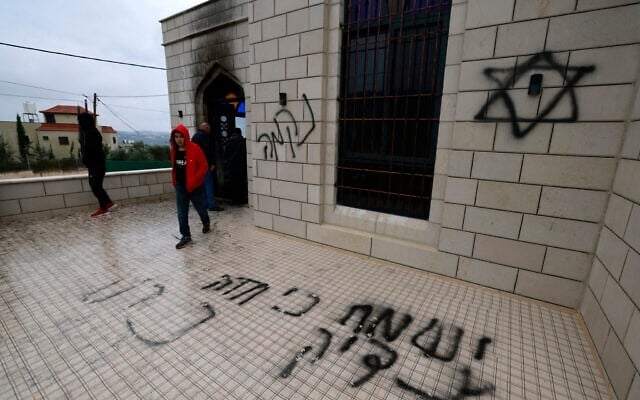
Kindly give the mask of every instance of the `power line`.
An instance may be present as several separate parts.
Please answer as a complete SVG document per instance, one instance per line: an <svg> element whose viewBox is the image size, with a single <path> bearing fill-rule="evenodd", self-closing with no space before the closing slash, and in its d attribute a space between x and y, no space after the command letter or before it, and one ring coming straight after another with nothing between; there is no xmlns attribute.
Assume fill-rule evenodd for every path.
<svg viewBox="0 0 640 400"><path fill-rule="evenodd" d="M70 101L74 102L79 100L77 99L70 99L52 98L36 96L22 95L14 94L0 93L0 96L16 97L20 97L38 99L48 100L65 101Z"/></svg>
<svg viewBox="0 0 640 400"><path fill-rule="evenodd" d="M85 96L86 95L80 93L76 93L47 88L19 83L4 80L0 80L0 82L16 85L21 86L39 89L56 92L67 94L83 96Z"/></svg>
<svg viewBox="0 0 640 400"><path fill-rule="evenodd" d="M115 117L136 133L140 133L138 130L131 126L132 125L128 122L122 117L121 117L116 113L106 104L99 98L96 100L106 107L112 114Z"/></svg>
<svg viewBox="0 0 640 400"><path fill-rule="evenodd" d="M61 52L47 50L24 46L4 42L0 42L0 45L29 50L42 52L46 53L66 56L79 58L92 60L96 61L112 63L137 67L155 69L162 70L166 70L166 68L146 65L123 62L98 58L90 57Z"/></svg>
<svg viewBox="0 0 640 400"><path fill-rule="evenodd" d="M121 96L114 95L108 96L110 95L100 95L100 97L105 98L140 98L159 97L166 97L169 95L167 94L160 94L156 95L135 95L129 96L119 95Z"/></svg>

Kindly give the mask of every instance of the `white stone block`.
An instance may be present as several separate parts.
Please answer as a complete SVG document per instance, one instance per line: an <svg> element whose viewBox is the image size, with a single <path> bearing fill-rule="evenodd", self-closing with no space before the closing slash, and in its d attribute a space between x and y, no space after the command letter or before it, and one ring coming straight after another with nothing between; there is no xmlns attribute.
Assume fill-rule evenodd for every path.
<svg viewBox="0 0 640 400"><path fill-rule="evenodd" d="M261 78L261 82L279 81L285 79L285 60L277 60L270 62L266 62L261 65L261 71L262 75Z"/></svg>
<svg viewBox="0 0 640 400"><path fill-rule="evenodd" d="M508 238L516 239L520 230L520 226L522 219L522 214L512 212L495 210L473 207L467 207L465 217L464 226L464 230L479 233Z"/></svg>
<svg viewBox="0 0 640 400"><path fill-rule="evenodd" d="M539 186L489 181L479 181L475 205L477 206L502 210L529 213L536 213L541 189Z"/></svg>
<svg viewBox="0 0 640 400"><path fill-rule="evenodd" d="M468 30L464 34L464 38L462 56L462 60L488 59L493 57L494 50L497 31L497 26L490 26L490 27Z"/></svg>
<svg viewBox="0 0 640 400"><path fill-rule="evenodd" d="M452 149L463 150L480 150L491 151L493 146L496 124L491 123L456 122L453 128Z"/></svg>
<svg viewBox="0 0 640 400"><path fill-rule="evenodd" d="M256 173L255 177L264 178L268 178L275 179L277 176L276 167L277 169L277 162L273 161L256 160L256 166L257 164Z"/></svg>
<svg viewBox="0 0 640 400"><path fill-rule="evenodd" d="M306 227L307 223L298 219L292 219L273 215L273 229L274 231L301 238L306 239Z"/></svg>
<svg viewBox="0 0 640 400"><path fill-rule="evenodd" d="M273 40L265 41L261 42L254 45L254 62L259 63L275 60L278 58L278 39L271 39Z"/></svg>
<svg viewBox="0 0 640 400"><path fill-rule="evenodd" d="M571 61L568 67L581 67L593 65L595 70L585 75L579 82L580 86L589 85L618 84L623 83L631 83L635 81L636 77L636 72L640 66L640 45L634 45L598 48L576 51L571 52Z"/></svg>
<svg viewBox="0 0 640 400"><path fill-rule="evenodd" d="M282 161L277 163L277 179L285 181L302 182L302 168L303 164L296 163L282 162Z"/></svg>
<svg viewBox="0 0 640 400"><path fill-rule="evenodd" d="M273 215L268 213L264 213L256 210L255 212L254 210L254 223L257 227L266 229L271 230L273 230Z"/></svg>
<svg viewBox="0 0 640 400"><path fill-rule="evenodd" d="M257 21L268 18L273 16L275 12L275 6L274 0L255 0L253 3L253 21Z"/></svg>
<svg viewBox="0 0 640 400"><path fill-rule="evenodd" d="M287 35L292 35L301 33L309 30L309 8L304 8L297 11L288 13L287 16Z"/></svg>
<svg viewBox="0 0 640 400"><path fill-rule="evenodd" d="M460 34L451 34L451 31L448 39L447 48L446 60L445 61L446 65L453 65L460 64L463 56L463 43L464 35Z"/></svg>
<svg viewBox="0 0 640 400"><path fill-rule="evenodd" d="M4 216L15 215L20 214L21 212L19 200L0 200L0 217Z"/></svg>
<svg viewBox="0 0 640 400"><path fill-rule="evenodd" d="M303 164L302 180L304 183L315 184L321 184L321 165Z"/></svg>
<svg viewBox="0 0 640 400"><path fill-rule="evenodd" d="M543 215L594 222L599 222L602 218L607 203L608 195L606 192L565 188L551 187L543 187L540 199L539 215Z"/></svg>
<svg viewBox="0 0 640 400"><path fill-rule="evenodd" d="M640 172L640 160L627 160L623 159L619 161L618 170L616 174L613 188L616 193L633 201L637 204L640 203L640 186L639 182Z"/></svg>
<svg viewBox="0 0 640 400"><path fill-rule="evenodd" d="M636 122L629 123L625 137L624 143L620 154L622 158L639 159L640 157L640 121L634 121ZM640 98L635 100L640 102ZM638 93L640 93L640 89L639 87Z"/></svg>
<svg viewBox="0 0 640 400"><path fill-rule="evenodd" d="M385 260L431 272L451 277L455 276L458 257L454 255L437 251L431 247L396 239L381 237L374 237L372 241L371 255Z"/></svg>
<svg viewBox="0 0 640 400"><path fill-rule="evenodd" d="M474 246L474 240L475 234L459 230L458 230L444 228L440 230L440 237L438 245L439 250L459 255L467 256L471 256Z"/></svg>
<svg viewBox="0 0 640 400"><path fill-rule="evenodd" d="M534 153L547 153L549 146L553 124L547 123L541 123L536 125L528 134L523 137L516 137L513 133L513 128L511 123L498 123L495 137L494 150L501 152Z"/></svg>
<svg viewBox="0 0 640 400"><path fill-rule="evenodd" d="M607 156L614 157L618 154L624 133L625 123L590 123L555 124L554 130L549 152L557 154L597 156Z"/></svg>
<svg viewBox="0 0 640 400"><path fill-rule="evenodd" d="M474 258L524 269L535 271L541 271L545 254L545 247L539 245L521 242L519 241L481 235L476 235L473 253Z"/></svg>
<svg viewBox="0 0 640 400"><path fill-rule="evenodd" d="M301 2L298 0L275 0L275 14L282 14L297 10L307 5L306 2Z"/></svg>
<svg viewBox="0 0 640 400"><path fill-rule="evenodd" d="M443 93L454 94L459 91L460 66L456 65L445 66L444 82L443 85Z"/></svg>
<svg viewBox="0 0 640 400"><path fill-rule="evenodd" d="M0 185L0 200L23 199L21 198L40 197L45 196L45 190L43 182L31 182L29 183L21 183L17 185L11 185L11 190L6 189L9 186Z"/></svg>
<svg viewBox="0 0 640 400"><path fill-rule="evenodd" d="M259 194L270 196L271 196L271 182L273 182L269 179L265 179L256 177L255 176L253 180L253 184L252 188L254 193Z"/></svg>
<svg viewBox="0 0 640 400"><path fill-rule="evenodd" d="M272 192L274 196L285 199L293 200L303 202L307 202L307 186L306 184L276 180L273 180L271 183Z"/></svg>
<svg viewBox="0 0 640 400"><path fill-rule="evenodd" d="M522 226L519 237L520 240L579 251L590 252L594 250L599 231L599 225L594 223L575 221L549 217L530 215L524 215Z"/></svg>
<svg viewBox="0 0 640 400"><path fill-rule="evenodd" d="M307 239L313 241L339 248L370 256L371 246L371 237L360 232L335 226L327 225L323 225L307 224Z"/></svg>
<svg viewBox="0 0 640 400"><path fill-rule="evenodd" d="M492 263L469 258L461 257L460 260L456 277L463 280L509 292L513 292L515 287L516 279L518 273L517 269Z"/></svg>
<svg viewBox="0 0 640 400"><path fill-rule="evenodd" d="M255 86L256 93L255 100L257 102L271 102L276 100L277 93L279 93L279 86L278 82L271 82L267 83L257 84ZM260 133L265 132L270 132L266 130L263 131L259 130Z"/></svg>
<svg viewBox="0 0 640 400"><path fill-rule="evenodd" d="M280 210L280 199L268 196L257 195L257 204L256 209L259 211L272 214L278 214Z"/></svg>
<svg viewBox="0 0 640 400"><path fill-rule="evenodd" d="M589 253L585 253L551 247L548 246L542 271L546 274L558 276L579 281L584 281L589 273L592 262L592 257Z"/></svg>
<svg viewBox="0 0 640 400"><path fill-rule="evenodd" d="M453 150L448 152L448 169L446 172L446 174L452 177L462 177L469 178L471 174L472 163L473 159L473 151L455 151ZM445 151L440 151L436 158L436 162L439 160Z"/></svg>
<svg viewBox="0 0 640 400"><path fill-rule="evenodd" d="M453 204L449 203L445 203L443 209L442 226L444 227L456 229L462 229L464 219L465 209L464 205Z"/></svg>
<svg viewBox="0 0 640 400"><path fill-rule="evenodd" d="M559 156L531 155L525 154L520 181L522 183L527 183L578 188L607 190L609 187L613 178L615 170L615 160L610 158Z"/></svg>
<svg viewBox="0 0 640 400"><path fill-rule="evenodd" d="M585 296L580 306L580 310L583 316L589 332L599 354L603 353L607 338L611 329L611 327L598 302L587 288L585 291Z"/></svg>
<svg viewBox="0 0 640 400"><path fill-rule="evenodd" d="M305 77L307 76L307 65L308 61L306 56L301 57L297 57L286 59L286 79L293 79Z"/></svg>
<svg viewBox="0 0 640 400"><path fill-rule="evenodd" d="M302 203L301 212L301 217L303 221L311 222L318 224L321 222L321 210L320 206L312 204Z"/></svg>
<svg viewBox="0 0 640 400"><path fill-rule="evenodd" d="M511 69L515 68L517 57L509 57L507 58L494 58L485 60L471 61L465 61L460 66L460 78L459 87L461 91L482 90L492 90L496 88L496 82L495 82L487 77L484 72L486 68Z"/></svg>
<svg viewBox="0 0 640 400"><path fill-rule="evenodd" d="M536 119L540 105L541 97L528 95L528 89L507 89L504 93L509 96L515 110L518 119ZM497 100L492 102L486 110L486 118L490 120L496 120L507 121L512 120L512 113L507 106L505 102L501 100ZM517 122L521 130L525 129L531 124L528 122ZM481 110L479 106L475 112L477 113ZM545 93L543 90L543 98ZM488 100L491 101L491 96Z"/></svg>
<svg viewBox="0 0 640 400"><path fill-rule="evenodd" d="M631 399L626 396L630 388L636 371L626 351L620 342L617 335L609 334L603 351L600 355L611 384L618 399Z"/></svg>
<svg viewBox="0 0 640 400"><path fill-rule="evenodd" d="M278 40L278 54L280 58L288 58L295 57L300 55L300 35L293 35L282 38Z"/></svg>
<svg viewBox="0 0 640 400"><path fill-rule="evenodd" d="M453 203L472 205L474 204L477 185L477 180L449 177L446 182L446 190L444 198L446 202Z"/></svg>
<svg viewBox="0 0 640 400"><path fill-rule="evenodd" d="M303 203L287 200L282 199L280 202L280 206L279 215L289 218L300 220L301 218L301 204Z"/></svg>
<svg viewBox="0 0 640 400"><path fill-rule="evenodd" d="M301 54L308 54L321 53L324 49L324 29L316 29L316 30L300 33L300 48Z"/></svg>
<svg viewBox="0 0 640 400"><path fill-rule="evenodd" d="M81 180L77 179L71 180L47 181L43 181L46 195L51 195L71 193L82 192L82 187Z"/></svg>
<svg viewBox="0 0 640 400"><path fill-rule="evenodd" d="M546 45L546 51L557 51L601 47L625 44L638 42L640 35L640 26L637 22L640 11L640 5L635 5L600 10L590 12L570 14L551 18Z"/></svg>
<svg viewBox="0 0 640 400"><path fill-rule="evenodd" d="M467 8L465 4L454 4L451 8L451 12L449 24L449 35L457 35L465 32L465 23Z"/></svg>
<svg viewBox="0 0 640 400"><path fill-rule="evenodd" d="M605 286L601 302L602 309L610 322L613 328L619 337L623 338L633 313L636 308L632 302L619 285L615 279L609 277Z"/></svg>
<svg viewBox="0 0 640 400"><path fill-rule="evenodd" d="M640 310L636 309L633 316L626 334L624 337L624 346L632 361L635 365L637 370L640 365L640 340L637 339L640 338ZM628 397L626 398L630 399L633 397Z"/></svg>
<svg viewBox="0 0 640 400"><path fill-rule="evenodd" d="M495 57L500 57L525 54L541 53L544 50L548 21L547 19L538 19L528 21L502 25L498 26L498 30L496 42Z"/></svg>
<svg viewBox="0 0 640 400"><path fill-rule="evenodd" d="M472 92L458 92L455 108L455 121L475 121L475 117L477 114L485 104L487 100L487 92L481 91L476 91ZM443 97L443 107L444 105L444 95Z"/></svg>
<svg viewBox="0 0 640 400"><path fill-rule="evenodd" d="M517 1L515 5L514 16L514 20L521 20L534 19L558 15L565 14L573 12L575 5L575 0L556 0L550 1L540 0L533 1Z"/></svg>
<svg viewBox="0 0 640 400"><path fill-rule="evenodd" d="M620 280L620 284L636 305L640 305L640 254L631 249L628 254Z"/></svg>
<svg viewBox="0 0 640 400"><path fill-rule="evenodd" d="M20 208L22 211L22 213L27 213L51 210L63 208L65 207L63 195L54 195L52 196L44 196L40 197L24 198L20 199Z"/></svg>
<svg viewBox="0 0 640 400"><path fill-rule="evenodd" d="M596 255L615 279L619 280L622 272L629 248L626 243L605 227L603 227L596 250Z"/></svg>
<svg viewBox="0 0 640 400"><path fill-rule="evenodd" d="M640 252L640 206L634 205L632 209L627 228L625 232L624 239L633 249Z"/></svg>
<svg viewBox="0 0 640 400"><path fill-rule="evenodd" d="M627 118L628 112L627 108L633 97L633 85L629 84L621 85L576 87L574 90L577 102L578 119L581 121L623 121ZM550 119L561 119L570 117L574 110L572 104L567 97L560 100L560 101L546 117ZM540 108L542 109L548 105L558 94L563 89L559 88L545 88L542 93L542 98ZM593 99L598 99L598 101L593 101Z"/></svg>
<svg viewBox="0 0 640 400"><path fill-rule="evenodd" d="M489 2L485 0L469 0L467 4L466 22L465 26L467 29L485 26L496 25L511 22L513 13L515 0L497 0Z"/></svg>
<svg viewBox="0 0 640 400"><path fill-rule="evenodd" d="M518 278L515 293L522 295L572 308L578 307L583 296L584 288L584 283L547 275L528 271L520 270Z"/></svg>
<svg viewBox="0 0 640 400"><path fill-rule="evenodd" d="M513 182L517 182L520 175L520 168L522 164L522 155L518 154L508 153L480 152L476 152L474 156L472 171L471 176L472 178Z"/></svg>

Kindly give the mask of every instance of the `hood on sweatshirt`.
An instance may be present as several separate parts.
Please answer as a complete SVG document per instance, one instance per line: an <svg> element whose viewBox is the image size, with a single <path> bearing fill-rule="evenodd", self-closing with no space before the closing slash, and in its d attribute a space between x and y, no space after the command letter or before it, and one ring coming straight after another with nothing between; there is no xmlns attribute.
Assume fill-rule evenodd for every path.
<svg viewBox="0 0 640 400"><path fill-rule="evenodd" d="M180 124L173 128L171 132L170 141L172 147L175 146L175 141L173 140L173 136L176 132L181 134L185 140L185 147L190 141L190 135L187 127L186 127L182 124Z"/></svg>

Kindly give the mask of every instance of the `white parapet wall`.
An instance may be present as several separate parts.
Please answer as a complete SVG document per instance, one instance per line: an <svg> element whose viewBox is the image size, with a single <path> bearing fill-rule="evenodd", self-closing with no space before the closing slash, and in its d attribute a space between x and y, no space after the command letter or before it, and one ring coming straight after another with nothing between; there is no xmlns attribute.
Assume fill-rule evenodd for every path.
<svg viewBox="0 0 640 400"><path fill-rule="evenodd" d="M0 180L0 219L12 219L30 216L59 214L74 209L90 209L97 208L98 203L90 188L87 174L70 175ZM104 187L114 202L125 202L136 201L167 196L173 193L174 189L171 180L171 168L106 173Z"/></svg>

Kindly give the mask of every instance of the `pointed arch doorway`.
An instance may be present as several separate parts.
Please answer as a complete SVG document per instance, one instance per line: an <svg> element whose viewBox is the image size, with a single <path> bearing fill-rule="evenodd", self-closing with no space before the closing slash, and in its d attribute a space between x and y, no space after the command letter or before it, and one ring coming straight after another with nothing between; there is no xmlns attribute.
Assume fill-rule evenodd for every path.
<svg viewBox="0 0 640 400"><path fill-rule="evenodd" d="M200 84L196 93L198 124L207 120L211 127L211 131L214 136L217 156L216 171L216 197L238 204L246 204L248 200L248 191L247 184L245 104L244 93L241 85L237 79L216 65L210 71ZM239 136L233 134L238 131Z"/></svg>

